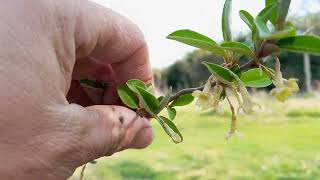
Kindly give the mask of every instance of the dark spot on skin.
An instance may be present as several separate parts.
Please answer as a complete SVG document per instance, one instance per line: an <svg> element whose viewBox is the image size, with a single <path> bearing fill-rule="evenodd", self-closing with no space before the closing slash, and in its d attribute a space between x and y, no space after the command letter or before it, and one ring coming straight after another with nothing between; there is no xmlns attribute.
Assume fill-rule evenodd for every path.
<svg viewBox="0 0 320 180"><path fill-rule="evenodd" d="M116 110L112 105L111 108L113 112L116 111Z"/></svg>
<svg viewBox="0 0 320 180"><path fill-rule="evenodd" d="M124 118L125 117L121 116L119 118L120 123L123 124L124 120Z"/></svg>

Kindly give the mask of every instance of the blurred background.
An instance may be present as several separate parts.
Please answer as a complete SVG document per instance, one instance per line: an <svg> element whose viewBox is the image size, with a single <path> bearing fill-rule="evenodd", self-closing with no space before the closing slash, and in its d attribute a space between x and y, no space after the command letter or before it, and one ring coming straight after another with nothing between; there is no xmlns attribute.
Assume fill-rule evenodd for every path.
<svg viewBox="0 0 320 180"><path fill-rule="evenodd" d="M231 113L226 110L223 116L210 112L199 112L192 106L178 109L178 116L176 123L184 136L185 141L177 145L171 142L157 123L153 122L155 129L155 139L153 144L145 150L131 150L117 154L111 157L101 158L96 165L88 165L84 179L121 179L137 180L157 179L162 180L183 179L320 179L320 57L307 54L289 53L284 53L279 56L282 63L282 70L285 78L293 77L299 79L300 93L285 103L275 102L268 94L267 90L273 88L272 86L258 91L251 91L255 99L262 107L260 112L255 115L240 117L239 124L240 135L229 140L224 138L229 128ZM166 39L167 35L176 30L183 29L191 29L213 38L218 42L222 40L221 23L221 17L224 0L165 0L159 1L141 0L137 1L127 0L93 0L98 3L108 7L126 16L139 26L145 35L149 48L151 62L154 68L157 91L161 93L171 86L176 91L188 87L196 87L203 84L210 75L200 61L220 63L222 59L209 53L175 42ZM311 34L320 35L320 0L292 0L289 18L298 29L301 34L308 30L312 29ZM247 1L239 0L233 0L233 30L234 38L241 42L248 38L249 31L238 15L239 10L244 9L255 15L264 7L264 0ZM78 170L71 179L78 179L79 175ZM273 67L273 62L268 62L269 67ZM240 60L246 63L246 58Z"/></svg>

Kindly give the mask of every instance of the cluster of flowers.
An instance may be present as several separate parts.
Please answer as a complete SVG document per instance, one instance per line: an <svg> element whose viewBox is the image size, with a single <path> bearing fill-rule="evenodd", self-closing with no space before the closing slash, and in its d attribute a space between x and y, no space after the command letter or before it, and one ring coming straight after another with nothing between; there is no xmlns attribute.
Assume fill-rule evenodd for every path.
<svg viewBox="0 0 320 180"><path fill-rule="evenodd" d="M223 101L223 92L225 92L226 98L234 96L237 99L238 105L237 113L243 112L245 114L250 114L254 113L257 109L257 107L260 108L260 105L254 102L249 94L245 85L239 78L239 77L232 72L235 82L231 84L225 84L220 81L218 77L211 76L206 83L202 91L194 91L192 95L196 98L195 104L202 110L206 110L211 109L215 110L219 114L223 114L224 110L220 103ZM299 88L296 79L284 79L281 72L280 67L280 63L278 59L276 59L274 75L271 75L275 88L269 93L282 103L295 93L299 91ZM227 136L230 136L236 133L236 127L232 127L230 131Z"/></svg>

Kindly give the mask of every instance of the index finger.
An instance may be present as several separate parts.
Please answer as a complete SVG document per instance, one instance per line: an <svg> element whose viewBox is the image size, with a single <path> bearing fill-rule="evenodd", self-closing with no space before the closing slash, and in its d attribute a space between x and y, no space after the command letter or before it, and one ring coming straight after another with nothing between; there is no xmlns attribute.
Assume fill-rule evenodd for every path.
<svg viewBox="0 0 320 180"><path fill-rule="evenodd" d="M153 82L153 74L149 60L148 49L146 43L142 34L138 27L130 21L122 16L106 8L89 1L82 1L81 12L77 24L76 38L77 54L77 59L82 59L80 63L87 67L91 64L95 64L95 66L112 66L114 77L117 85L125 83L128 79L140 79L146 82ZM105 78L110 79L110 76Z"/></svg>

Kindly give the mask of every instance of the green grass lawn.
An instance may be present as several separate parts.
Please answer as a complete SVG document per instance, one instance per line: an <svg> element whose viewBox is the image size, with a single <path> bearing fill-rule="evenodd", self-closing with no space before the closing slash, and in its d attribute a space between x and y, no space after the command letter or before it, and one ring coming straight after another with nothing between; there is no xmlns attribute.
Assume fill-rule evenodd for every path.
<svg viewBox="0 0 320 180"><path fill-rule="evenodd" d="M223 116L219 116L211 112L199 112L193 107L178 109L179 115L176 122L181 130L185 140L180 144L174 144L164 133L158 124L154 120L155 134L154 144L144 150L131 150L119 153L111 157L101 158L96 165L89 165L85 173L85 179L136 180L144 180L155 179L162 180L215 179L320 179L320 98L311 98L305 99L301 97L290 100L284 104L276 103L271 98L256 99L262 106L261 113L247 117L240 117L238 122L241 135L228 140L224 138L229 127L230 112ZM70 179L78 179L78 172Z"/></svg>

